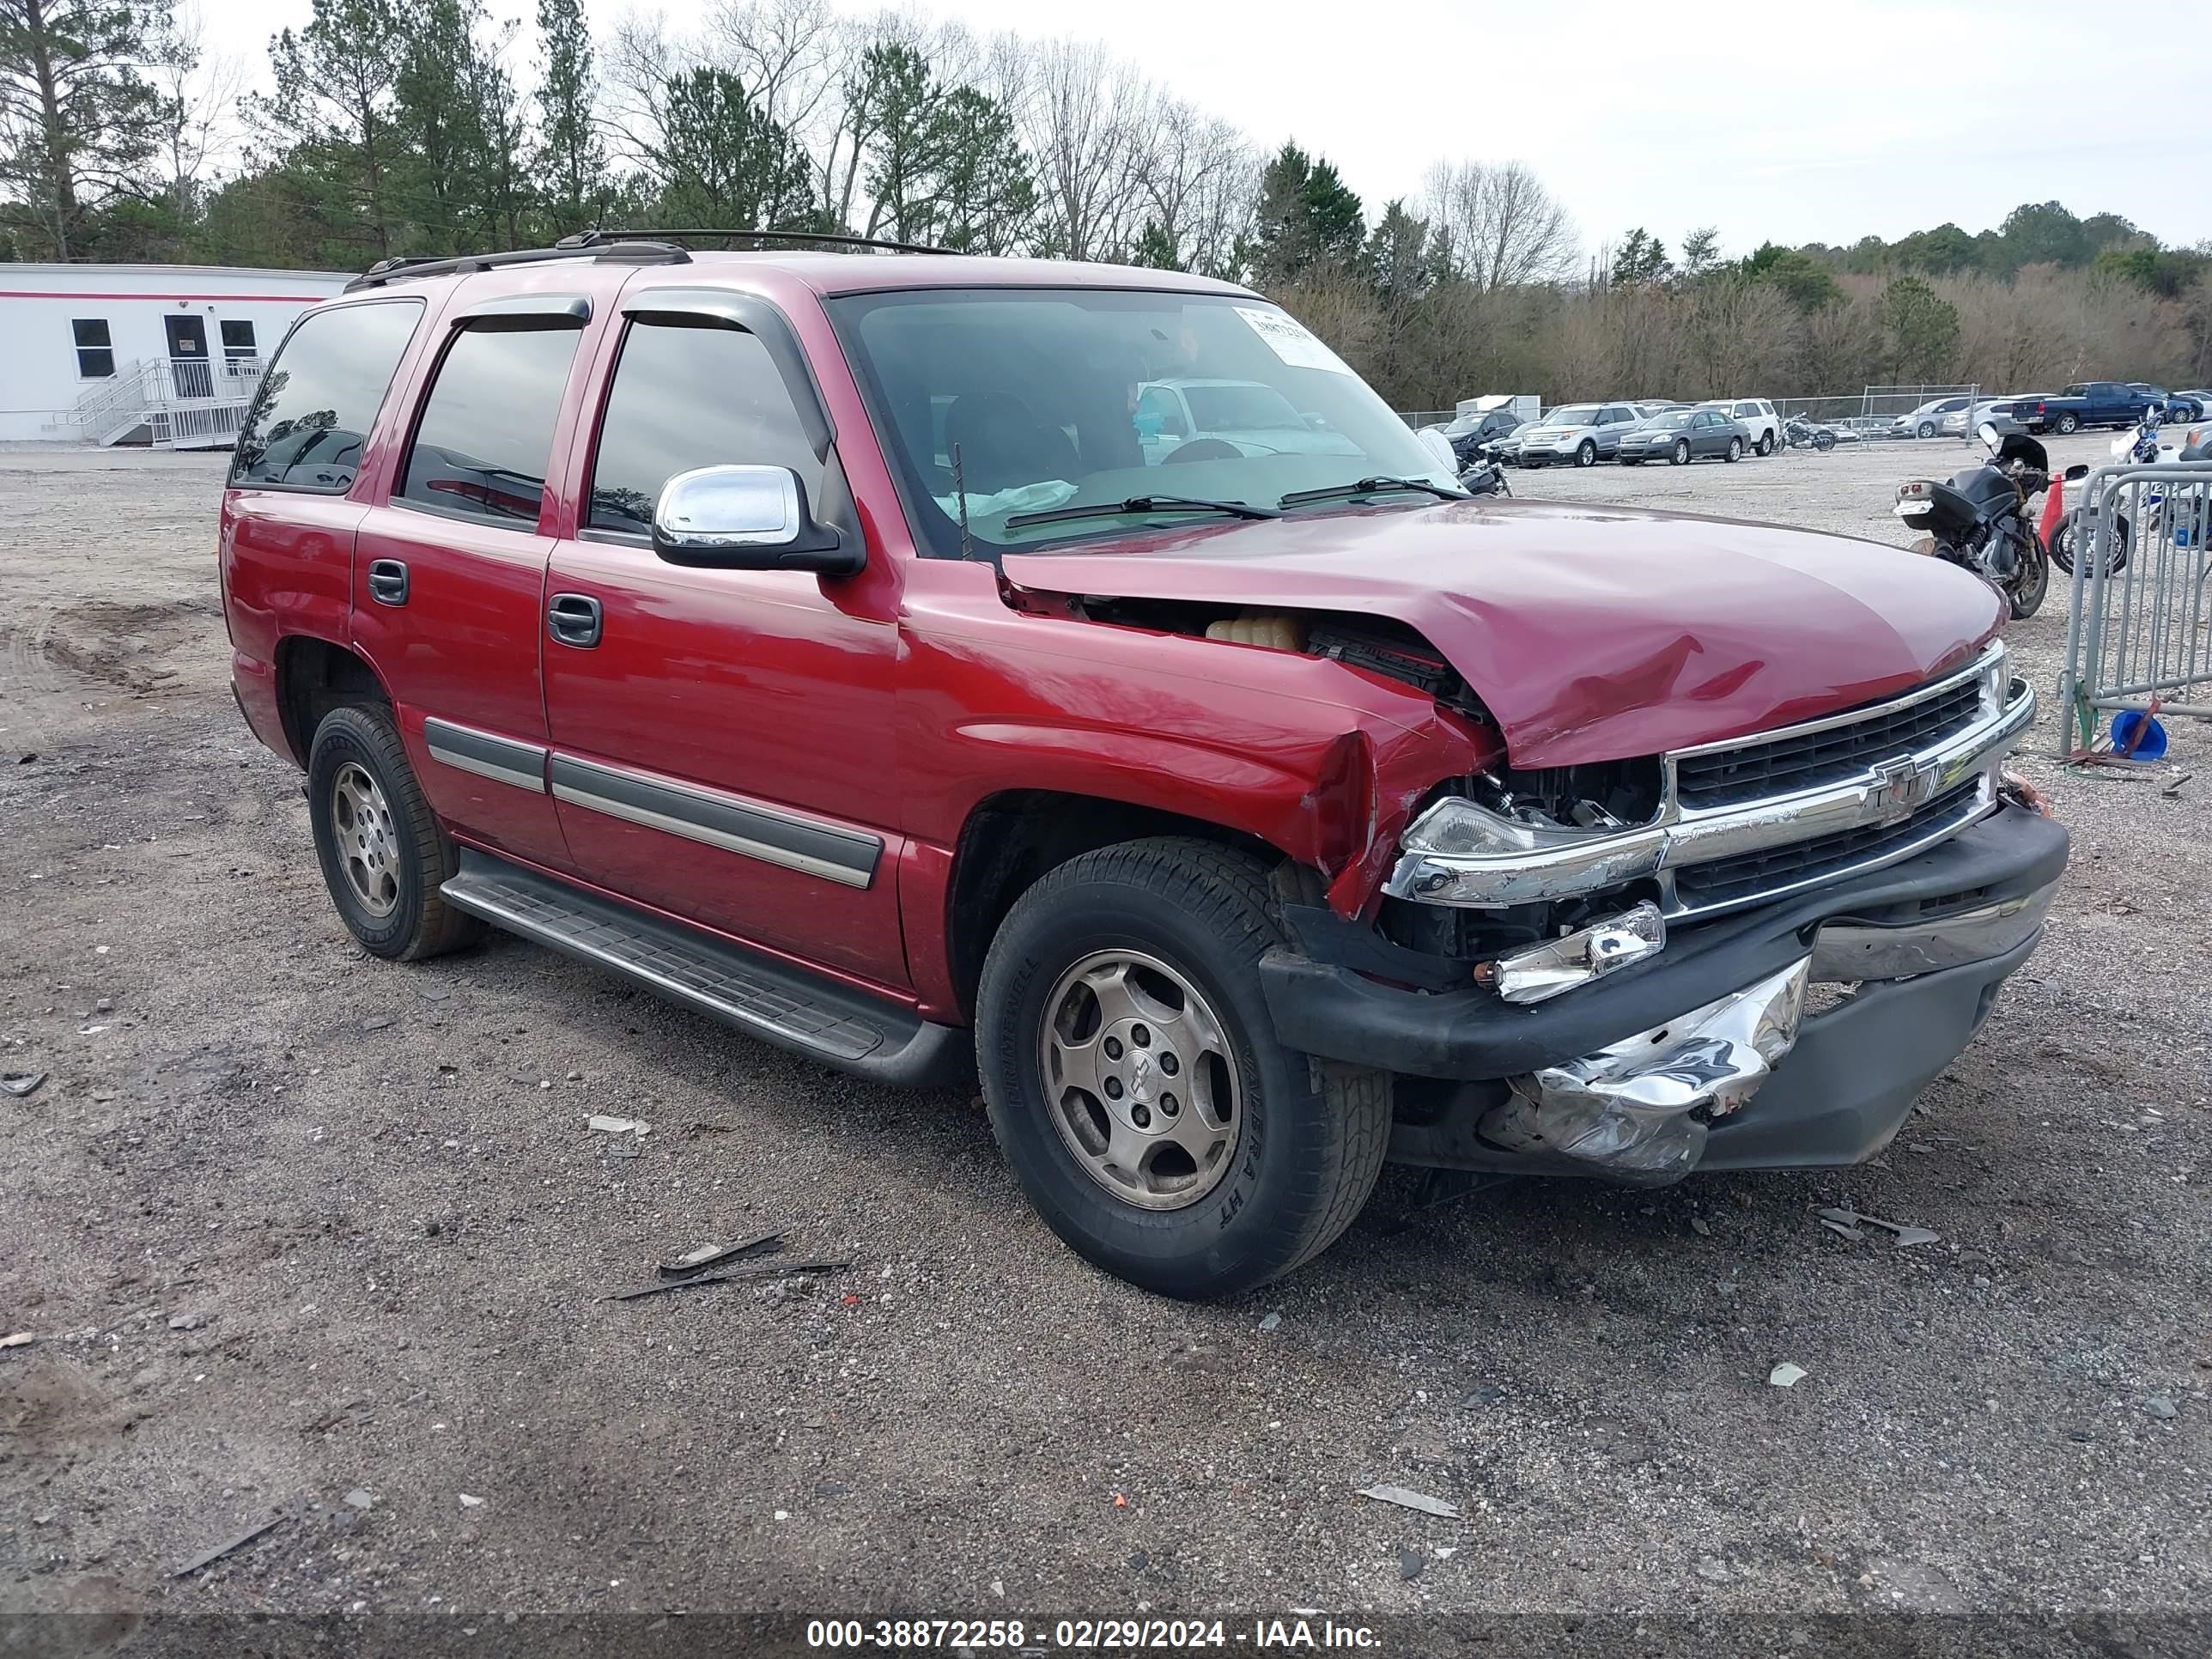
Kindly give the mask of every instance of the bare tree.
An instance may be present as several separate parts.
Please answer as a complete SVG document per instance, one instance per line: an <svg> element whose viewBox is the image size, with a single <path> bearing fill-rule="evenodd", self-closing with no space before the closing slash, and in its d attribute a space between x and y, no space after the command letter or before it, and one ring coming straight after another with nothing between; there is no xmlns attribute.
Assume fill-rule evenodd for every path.
<svg viewBox="0 0 2212 1659"><path fill-rule="evenodd" d="M160 186L180 218L189 219L197 212L222 161L234 161L245 134L236 115L248 78L245 60L235 53L210 53L204 47L204 21L198 5L188 1L168 15L154 38L154 55L147 74L158 95Z"/></svg>
<svg viewBox="0 0 2212 1659"><path fill-rule="evenodd" d="M1040 44L1032 50L1028 94L1022 106L1025 138L1036 164L1042 208L1044 251L1073 259L1112 258L1133 244L1139 225L1145 153L1139 137L1150 90L1143 81L1097 43L1062 40Z"/></svg>
<svg viewBox="0 0 2212 1659"><path fill-rule="evenodd" d="M1179 98L1160 96L1150 127L1153 140L1139 158L1147 219L1158 227L1182 269L1226 277L1237 274L1258 192L1260 159L1237 128Z"/></svg>
<svg viewBox="0 0 2212 1659"><path fill-rule="evenodd" d="M1569 216L1526 165L1518 161L1488 163L1470 161L1455 164L1440 161L1431 167L1425 182L1424 212L1449 238L1455 268L1482 292L1562 279L1574 268L1577 256L1577 238Z"/></svg>

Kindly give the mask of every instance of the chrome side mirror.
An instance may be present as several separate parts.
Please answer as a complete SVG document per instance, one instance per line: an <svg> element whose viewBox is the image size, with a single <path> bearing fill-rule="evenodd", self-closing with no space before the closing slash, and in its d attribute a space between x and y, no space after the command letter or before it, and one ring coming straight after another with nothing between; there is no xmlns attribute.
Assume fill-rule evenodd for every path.
<svg viewBox="0 0 2212 1659"><path fill-rule="evenodd" d="M1978 426L1978 436L1984 444L1993 452L1997 448L2000 441L2000 432L1993 422L1985 420Z"/></svg>
<svg viewBox="0 0 2212 1659"><path fill-rule="evenodd" d="M652 538L655 550L663 560L680 564L732 568L809 570L826 574L853 574L866 562L863 550L846 548L836 528L817 522L810 512L803 483L790 468L760 465L721 465L695 469L674 475L664 484L653 512Z"/></svg>

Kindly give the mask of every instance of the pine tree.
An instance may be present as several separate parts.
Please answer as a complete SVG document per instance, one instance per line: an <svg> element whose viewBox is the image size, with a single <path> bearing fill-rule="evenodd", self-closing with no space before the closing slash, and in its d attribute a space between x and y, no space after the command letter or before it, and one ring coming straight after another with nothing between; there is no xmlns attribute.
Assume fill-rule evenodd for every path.
<svg viewBox="0 0 2212 1659"><path fill-rule="evenodd" d="M82 252L92 219L108 204L143 192L142 171L157 147L160 112L158 94L140 72L152 58L169 9L167 0L0 0L0 220L24 246L64 260Z"/></svg>
<svg viewBox="0 0 2212 1659"><path fill-rule="evenodd" d="M606 156L595 118L596 83L593 47L580 0L538 0L537 15L540 47L535 166L540 179L539 203L554 237L586 228L597 222L605 200Z"/></svg>

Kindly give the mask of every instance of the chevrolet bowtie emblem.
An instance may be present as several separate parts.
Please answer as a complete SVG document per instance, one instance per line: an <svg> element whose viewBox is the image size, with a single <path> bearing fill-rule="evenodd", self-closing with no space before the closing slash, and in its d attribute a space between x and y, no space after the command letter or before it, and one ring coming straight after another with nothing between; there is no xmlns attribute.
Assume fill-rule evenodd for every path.
<svg viewBox="0 0 2212 1659"><path fill-rule="evenodd" d="M1932 766L1923 767L1909 758L1882 764L1875 768L1876 781L1869 793L1870 802L1878 809L1882 823L1893 823L1905 819L1928 801L1934 791L1936 772Z"/></svg>

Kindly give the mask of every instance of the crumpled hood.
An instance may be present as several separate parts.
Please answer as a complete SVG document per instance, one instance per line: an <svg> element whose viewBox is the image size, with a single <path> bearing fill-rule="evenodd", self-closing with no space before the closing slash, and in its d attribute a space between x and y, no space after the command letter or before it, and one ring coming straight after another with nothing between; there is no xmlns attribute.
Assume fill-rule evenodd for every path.
<svg viewBox="0 0 2212 1659"><path fill-rule="evenodd" d="M1972 575L1942 562L1854 538L1692 515L1601 506L1483 500L1187 526L1088 545L1082 552L1007 553L1003 569L1016 585L1057 592L1369 614L1415 628L1452 662L1498 720L1516 767L1562 765L1626 757L1727 738L1819 716L1900 691L1970 659L2002 626L2000 599Z"/></svg>

